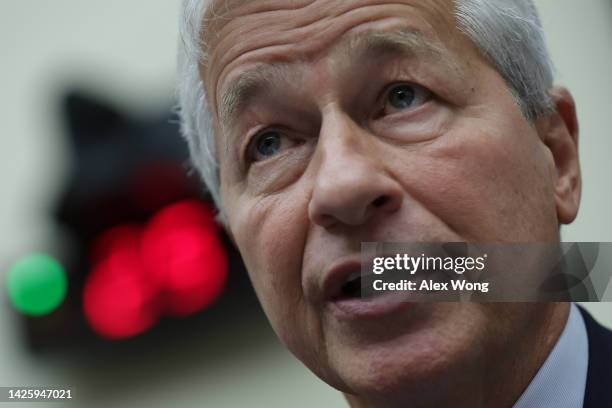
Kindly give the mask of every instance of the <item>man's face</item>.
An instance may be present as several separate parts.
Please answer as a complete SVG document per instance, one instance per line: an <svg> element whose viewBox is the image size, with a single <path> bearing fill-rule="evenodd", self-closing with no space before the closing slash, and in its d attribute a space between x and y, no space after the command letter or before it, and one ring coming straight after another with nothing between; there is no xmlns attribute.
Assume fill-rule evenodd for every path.
<svg viewBox="0 0 612 408"><path fill-rule="evenodd" d="M243 257L255 289L274 330L293 353L322 378L343 391L373 395L392 392L409 384L416 391L431 379L452 373L461 374L497 363L483 358L534 332L528 321L546 312L544 307L524 304L509 305L440 303L398 304L391 307L370 306L341 296L341 287L350 272L359 271L360 242L558 241L558 223L553 184L554 160L537 129L524 118L502 76L480 56L471 42L457 29L451 0L413 0L395 1L259 0L220 2L208 15L208 27L204 35L209 44L210 60L201 72L217 122L217 145L222 195L230 231Z"/></svg>

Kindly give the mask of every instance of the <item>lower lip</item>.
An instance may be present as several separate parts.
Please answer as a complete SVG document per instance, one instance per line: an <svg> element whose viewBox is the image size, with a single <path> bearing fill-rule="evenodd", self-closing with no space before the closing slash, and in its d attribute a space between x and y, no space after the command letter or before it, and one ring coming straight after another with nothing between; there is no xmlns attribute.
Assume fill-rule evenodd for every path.
<svg viewBox="0 0 612 408"><path fill-rule="evenodd" d="M395 313L408 307L414 303L409 301L394 299L384 295L371 298L349 298L333 300L329 304L331 310L333 314L342 319L359 319L376 318Z"/></svg>

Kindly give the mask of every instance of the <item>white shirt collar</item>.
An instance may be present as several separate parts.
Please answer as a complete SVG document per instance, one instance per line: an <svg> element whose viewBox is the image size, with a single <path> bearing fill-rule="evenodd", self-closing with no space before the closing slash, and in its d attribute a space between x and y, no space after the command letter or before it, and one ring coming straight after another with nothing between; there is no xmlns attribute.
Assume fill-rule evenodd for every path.
<svg viewBox="0 0 612 408"><path fill-rule="evenodd" d="M570 313L565 327L553 349L527 388L515 404L513 408L542 408L546 407L567 408L582 408L585 392L588 363L588 342L586 329L583 318L576 305L572 303L570 309Z"/></svg>

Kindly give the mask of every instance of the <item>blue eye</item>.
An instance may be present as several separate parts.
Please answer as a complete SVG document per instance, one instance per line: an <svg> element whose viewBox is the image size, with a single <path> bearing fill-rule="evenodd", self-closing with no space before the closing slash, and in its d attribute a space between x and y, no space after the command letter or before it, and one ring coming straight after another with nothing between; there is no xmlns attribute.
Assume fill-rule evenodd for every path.
<svg viewBox="0 0 612 408"><path fill-rule="evenodd" d="M433 97L430 91L423 87L415 84L404 83L402 84L396 84L389 87L384 94L382 116L393 115L391 114L414 110L428 102Z"/></svg>
<svg viewBox="0 0 612 408"><path fill-rule="evenodd" d="M399 85L390 89L387 98L390 105L394 108L400 110L404 110L410 108L414 102L416 98L416 93L415 88L409 85Z"/></svg>
<svg viewBox="0 0 612 408"><path fill-rule="evenodd" d="M272 156L277 153L281 146L281 138L279 132L267 132L258 138L257 145L257 151L263 156Z"/></svg>
<svg viewBox="0 0 612 408"><path fill-rule="evenodd" d="M255 161L260 161L269 158L278 154L283 146L283 136L280 132L271 130L273 131L267 131L255 137L251 152L252 159Z"/></svg>

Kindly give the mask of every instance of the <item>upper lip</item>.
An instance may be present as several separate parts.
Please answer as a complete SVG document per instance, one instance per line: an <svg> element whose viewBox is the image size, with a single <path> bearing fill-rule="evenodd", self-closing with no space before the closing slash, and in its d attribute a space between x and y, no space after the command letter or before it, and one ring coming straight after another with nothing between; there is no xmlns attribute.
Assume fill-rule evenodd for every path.
<svg viewBox="0 0 612 408"><path fill-rule="evenodd" d="M361 263L359 258L352 257L341 260L334 263L327 269L323 275L323 293L325 301L329 301L339 296L342 290L342 288L351 274L355 272L361 272Z"/></svg>

